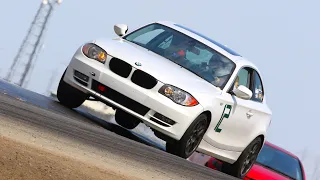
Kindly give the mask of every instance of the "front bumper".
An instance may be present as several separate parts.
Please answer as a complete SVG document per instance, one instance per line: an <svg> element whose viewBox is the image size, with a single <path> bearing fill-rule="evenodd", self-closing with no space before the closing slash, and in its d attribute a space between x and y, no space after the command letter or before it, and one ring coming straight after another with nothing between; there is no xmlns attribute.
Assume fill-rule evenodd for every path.
<svg viewBox="0 0 320 180"><path fill-rule="evenodd" d="M114 106L127 112L142 120L145 124L158 131L174 139L179 140L192 122L197 116L203 112L203 108L200 104L196 106L190 107L181 106L157 92L164 84L159 81L157 83L152 89L147 89L133 83L131 79L134 68L133 69L128 77L122 77L110 70L109 63L112 56L109 56L105 64L96 61L88 58L81 53L80 48L73 57L67 69L64 79L64 81L76 88L95 97L96 97L110 105ZM87 82L82 81L75 77L75 72L79 72L89 78L85 81ZM160 114L168 118L173 121L161 121L159 114ZM99 84L107 87L104 92L100 91L97 87Z"/></svg>

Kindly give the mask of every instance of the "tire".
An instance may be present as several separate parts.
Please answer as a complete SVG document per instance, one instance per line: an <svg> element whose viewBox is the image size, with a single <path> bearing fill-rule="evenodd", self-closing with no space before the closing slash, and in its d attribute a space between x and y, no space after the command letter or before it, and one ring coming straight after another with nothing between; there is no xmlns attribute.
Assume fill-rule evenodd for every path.
<svg viewBox="0 0 320 180"><path fill-rule="evenodd" d="M208 123L209 123L207 116L204 114L199 115L189 127L183 136L179 141L167 141L166 144L166 150L167 152L178 156L186 159L192 155L196 150L200 143L208 127ZM190 144L192 146L189 146L189 142L191 139L194 143Z"/></svg>
<svg viewBox="0 0 320 180"><path fill-rule="evenodd" d="M136 127L140 124L140 121L135 117L130 114L127 113L121 110L117 109L116 112L115 117L115 121L121 126L127 129L131 129L130 130L135 128Z"/></svg>
<svg viewBox="0 0 320 180"><path fill-rule="evenodd" d="M75 88L63 81L64 75L65 77L66 69L60 80L57 91L57 98L61 104L62 104L67 107L72 109L81 106L84 101L88 98L88 95L81 91Z"/></svg>
<svg viewBox="0 0 320 180"><path fill-rule="evenodd" d="M262 148L262 144L263 142L261 137L257 137L247 146L238 159L235 163L231 164L224 162L222 166L222 172L228 174L237 178L243 179L250 170L255 162L259 153L260 149ZM245 164L248 159L249 157L249 161L246 167L244 167Z"/></svg>

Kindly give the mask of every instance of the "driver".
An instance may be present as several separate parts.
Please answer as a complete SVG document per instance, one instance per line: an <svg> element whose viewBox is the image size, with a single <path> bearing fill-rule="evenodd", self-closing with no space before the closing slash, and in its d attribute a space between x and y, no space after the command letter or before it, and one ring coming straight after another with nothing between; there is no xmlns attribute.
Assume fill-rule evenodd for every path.
<svg viewBox="0 0 320 180"><path fill-rule="evenodd" d="M190 41L190 39L186 38L182 39L179 39L175 41L175 44L173 41L170 47L166 49L165 54L165 56L172 60L180 65L187 66L191 65L188 59L186 59L186 54L189 49L196 44L195 43L195 42Z"/></svg>
<svg viewBox="0 0 320 180"><path fill-rule="evenodd" d="M208 66L205 68L211 73L209 73L211 77L207 78L212 82L210 83L214 84L214 85L219 87L223 85L227 78L230 73L230 71L226 63L224 63L222 59L224 57L217 55L219 54L213 54L213 55L210 60L209 59Z"/></svg>

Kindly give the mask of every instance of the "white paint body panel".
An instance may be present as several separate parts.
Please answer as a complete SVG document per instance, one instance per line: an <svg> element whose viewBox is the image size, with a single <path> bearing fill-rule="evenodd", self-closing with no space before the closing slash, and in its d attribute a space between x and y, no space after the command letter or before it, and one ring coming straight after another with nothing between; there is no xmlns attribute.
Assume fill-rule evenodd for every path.
<svg viewBox="0 0 320 180"><path fill-rule="evenodd" d="M104 100L126 111L139 118L147 125L177 140L179 140L195 118L205 111L209 111L212 115L210 125L197 151L201 152L227 162L232 163L236 161L241 153L252 140L260 135L265 136L271 120L271 111L265 101L266 93L264 95L264 102L260 103L249 100L244 100L231 95L227 91L230 86L233 82L240 68L244 66L248 66L253 68L260 74L259 70L249 61L241 57L230 54L209 41L197 35L176 26L172 23L168 22L157 22L168 26L188 35L200 41L224 55L236 63L236 68L225 88L221 90L185 69L167 59L160 56L139 46L119 38L111 39L100 39L92 41L106 51L109 55L105 65L95 60L87 58L82 52L80 47L73 56L67 70L64 81L81 90L88 93L99 96ZM140 103L151 109L144 117L98 94L89 88L82 85L75 81L73 74L74 69L90 77L89 84L91 84L92 79L106 85ZM159 80L158 84L150 90L138 86L131 82L130 77L123 78L114 73L109 69L108 62L111 57L116 57L125 61L134 67L143 70ZM157 92L163 84L170 84L186 91L198 100L199 105L192 107L185 107L178 104ZM170 127L164 127L150 120L150 116L156 111L168 117L177 122L176 124ZM223 120L220 126L221 132L217 133L214 129L220 118L226 103L232 106L230 117ZM140 62L142 66L137 67L134 62ZM249 118L247 115L249 111L254 115ZM95 72L95 76L90 75L91 72Z"/></svg>

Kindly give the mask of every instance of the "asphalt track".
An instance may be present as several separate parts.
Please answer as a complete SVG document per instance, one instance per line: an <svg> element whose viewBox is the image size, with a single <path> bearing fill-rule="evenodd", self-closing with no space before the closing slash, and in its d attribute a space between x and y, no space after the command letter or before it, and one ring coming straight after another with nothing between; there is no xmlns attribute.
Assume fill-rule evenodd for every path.
<svg viewBox="0 0 320 180"><path fill-rule="evenodd" d="M105 151L113 153L142 162L148 165L159 168L159 171L171 172L184 175L193 179L200 180L202 179L207 180L212 179L229 180L234 178L222 173L193 163L165 152L155 144L153 144L123 128L92 116L84 112L80 109L71 110L61 105L54 99L29 91L8 83L4 81L0 80L0 113L12 118L15 121L20 121L38 127L43 128L51 132L57 133L64 136L72 138L86 144L100 148ZM48 111L53 112L55 113L48 113Z"/></svg>

